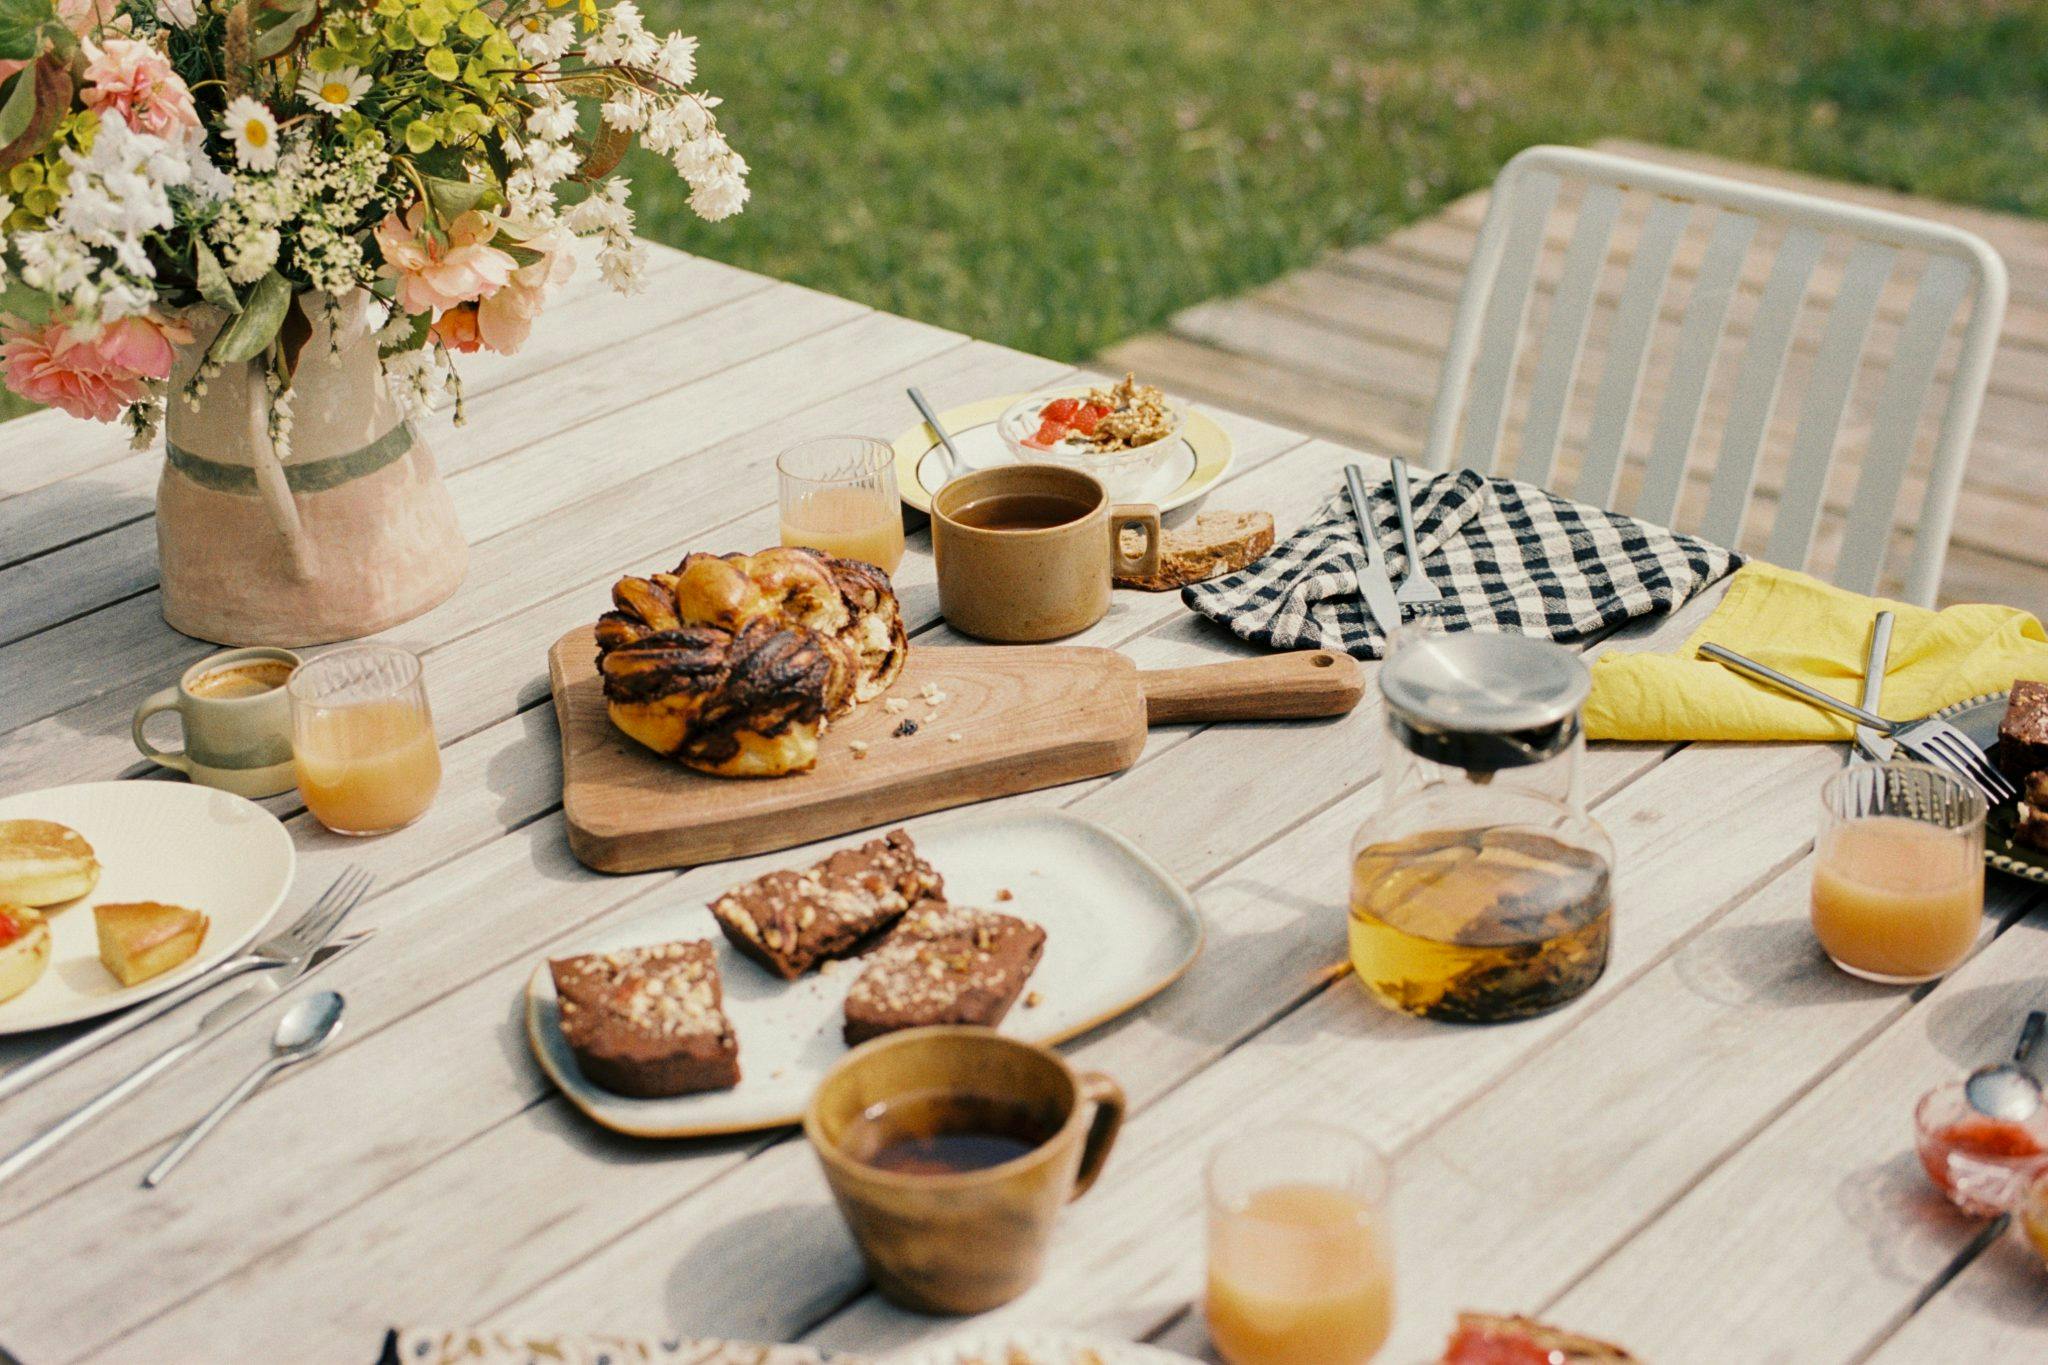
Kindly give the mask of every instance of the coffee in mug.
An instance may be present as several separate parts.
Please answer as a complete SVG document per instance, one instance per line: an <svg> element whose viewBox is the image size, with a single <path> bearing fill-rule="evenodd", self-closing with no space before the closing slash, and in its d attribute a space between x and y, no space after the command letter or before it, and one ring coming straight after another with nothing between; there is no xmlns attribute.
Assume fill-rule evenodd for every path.
<svg viewBox="0 0 2048 1365"><path fill-rule="evenodd" d="M177 684L149 696L135 711L132 728L134 742L147 759L187 774L194 782L252 798L274 796L295 786L290 701L285 685L301 662L298 655L282 648L258 647L232 650L209 657L187 669ZM161 750L143 734L146 721L166 710L178 714L185 737L182 750Z"/></svg>
<svg viewBox="0 0 2048 1365"><path fill-rule="evenodd" d="M1105 1164L1124 1116L1125 1098L1114 1080L1098 1073L1076 1073L1056 1052L979 1027L935 1026L885 1035L858 1047L828 1073L807 1109L803 1125L876 1287L892 1301L918 1311L951 1314L980 1312L1013 1300L1036 1280L1060 1208L1089 1189Z"/></svg>
<svg viewBox="0 0 2048 1365"><path fill-rule="evenodd" d="M1157 572L1160 543L1159 511L1151 505L1112 505L1101 482L1084 472L1055 464L1022 464L976 470L949 481L933 498L931 529L942 615L954 629L978 638L1000 642L1039 642L1068 636L1092 626L1109 611L1113 575L1147 577ZM1127 527L1143 531L1142 552L1126 556L1119 539Z"/></svg>

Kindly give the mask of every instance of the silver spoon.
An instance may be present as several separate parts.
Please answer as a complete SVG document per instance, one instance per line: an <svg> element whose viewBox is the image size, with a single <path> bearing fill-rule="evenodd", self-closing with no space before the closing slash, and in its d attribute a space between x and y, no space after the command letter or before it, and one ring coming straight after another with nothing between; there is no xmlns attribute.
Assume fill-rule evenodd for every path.
<svg viewBox="0 0 2048 1365"><path fill-rule="evenodd" d="M326 990L300 1001L282 1016L272 1039L273 1056L255 1069L202 1118L143 1176L143 1187L154 1188L238 1105L278 1071L317 1055L339 1030L345 1005L342 994Z"/></svg>
<svg viewBox="0 0 2048 1365"><path fill-rule="evenodd" d="M2024 1121L2035 1113L2042 1103L2042 1087L2022 1066L2048 1026L2048 1012L2038 1011L2029 1012L2011 1062L1982 1066L1973 1071L1965 1082L1965 1095L1972 1108L1989 1117L2015 1122Z"/></svg>
<svg viewBox="0 0 2048 1365"><path fill-rule="evenodd" d="M942 483L965 471L966 466L952 440L936 413L918 389L914 386L907 389L907 394L927 424L937 437L947 456L943 473Z"/></svg>

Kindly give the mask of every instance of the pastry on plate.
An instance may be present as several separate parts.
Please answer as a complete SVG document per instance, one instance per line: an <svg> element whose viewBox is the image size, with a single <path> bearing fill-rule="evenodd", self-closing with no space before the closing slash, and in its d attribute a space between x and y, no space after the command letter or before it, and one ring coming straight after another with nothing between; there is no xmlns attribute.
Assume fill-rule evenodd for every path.
<svg viewBox="0 0 2048 1365"><path fill-rule="evenodd" d="M92 846L75 830L54 822L31 819L0 820L0 903L40 908L76 899L92 890L101 874Z"/></svg>
<svg viewBox="0 0 2048 1365"><path fill-rule="evenodd" d="M93 907L101 961L123 986L133 986L167 972L191 959L198 951L211 925L206 915L196 910L157 902L107 903Z"/></svg>
<svg viewBox="0 0 2048 1365"><path fill-rule="evenodd" d="M1637 1358L1616 1345L1557 1329L1527 1317L1460 1312L1457 1327L1441 1359L1440 1365L1636 1365Z"/></svg>
<svg viewBox="0 0 2048 1365"><path fill-rule="evenodd" d="M607 1090L631 1097L654 1098L736 1087L740 1079L737 1038L723 1010L722 989L713 945L707 940L687 940L556 959L549 963L558 998L562 1033L586 1079Z"/></svg>
<svg viewBox="0 0 2048 1365"><path fill-rule="evenodd" d="M943 879L918 853L909 835L901 828L854 848L839 850L806 871L777 870L730 889L709 907L729 940L742 953L783 979L794 980L827 959L846 956L875 938L920 902L943 895Z"/></svg>
<svg viewBox="0 0 2048 1365"><path fill-rule="evenodd" d="M830 722L884 691L900 672L908 647L900 607L885 573L873 566L797 547L776 547L750 555L691 554L671 573L621 579L613 589L614 608L597 623L598 663L610 719L636 742L695 769L724 776L778 776L811 769Z"/></svg>
<svg viewBox="0 0 2048 1365"><path fill-rule="evenodd" d="M12 905L0 905L0 1003L21 994L36 982L48 967L51 953L51 936L45 917L36 909Z"/></svg>
<svg viewBox="0 0 2048 1365"><path fill-rule="evenodd" d="M2020 680L2013 683L1999 729L1995 755L1999 766L2017 784L2023 785L2032 774L2048 770L2048 682Z"/></svg>
<svg viewBox="0 0 2048 1365"><path fill-rule="evenodd" d="M933 902L911 911L867 958L846 999L844 1037L849 1046L902 1029L940 1024L995 1026L1008 1013L1040 959L1046 938L1043 928L1009 915Z"/></svg>

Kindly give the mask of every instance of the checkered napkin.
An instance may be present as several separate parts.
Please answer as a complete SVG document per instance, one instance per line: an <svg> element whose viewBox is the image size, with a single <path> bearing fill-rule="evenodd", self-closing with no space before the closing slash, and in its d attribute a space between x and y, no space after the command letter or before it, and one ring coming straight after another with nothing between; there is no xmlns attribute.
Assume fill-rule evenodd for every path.
<svg viewBox="0 0 2048 1365"><path fill-rule="evenodd" d="M1405 620L1434 611L1448 630L1489 629L1572 642L1633 618L1672 609L1740 564L1740 555L1702 540L1552 495L1534 486L1466 471L1412 482L1417 539L1425 570L1444 596L1438 605L1404 608ZM1367 562L1348 496L1341 488L1306 526L1247 569L1184 588L1185 604L1251 642L1274 648L1331 648L1369 659L1384 655L1386 638L1366 606L1358 584ZM1398 585L1407 571L1391 484L1368 490L1371 515L1392 581Z"/></svg>

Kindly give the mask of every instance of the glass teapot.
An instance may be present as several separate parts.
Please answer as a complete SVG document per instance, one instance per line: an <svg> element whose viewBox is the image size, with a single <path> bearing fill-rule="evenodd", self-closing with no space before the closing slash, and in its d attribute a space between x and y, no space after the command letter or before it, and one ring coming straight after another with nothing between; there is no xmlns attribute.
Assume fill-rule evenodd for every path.
<svg viewBox="0 0 2048 1365"><path fill-rule="evenodd" d="M1591 676L1577 653L1542 639L1486 632L1442 633L1425 625L1399 632L1379 678L1387 726L1381 809L1361 826L1352 845L1349 950L1357 979L1386 1006L1422 1017L1461 1022L1493 1022L1528 1017L1557 1007L1583 994L1603 973L1609 953L1613 848L1603 828L1584 811L1580 789L1583 707Z"/></svg>

